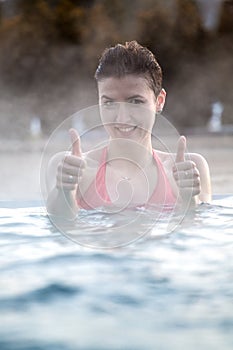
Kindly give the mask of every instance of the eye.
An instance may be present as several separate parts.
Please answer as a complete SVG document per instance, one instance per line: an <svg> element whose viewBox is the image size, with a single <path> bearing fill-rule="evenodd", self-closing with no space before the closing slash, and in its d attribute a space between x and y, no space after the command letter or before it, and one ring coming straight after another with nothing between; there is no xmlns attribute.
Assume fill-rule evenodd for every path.
<svg viewBox="0 0 233 350"><path fill-rule="evenodd" d="M129 103L136 104L143 104L144 102L145 101L139 98L133 98L129 100Z"/></svg>
<svg viewBox="0 0 233 350"><path fill-rule="evenodd" d="M106 106L111 106L113 103L113 101L109 100L110 101L105 101L104 104Z"/></svg>
<svg viewBox="0 0 233 350"><path fill-rule="evenodd" d="M112 100L108 100L104 101L102 105L107 108L108 106L108 108L116 106L116 102L115 102Z"/></svg>

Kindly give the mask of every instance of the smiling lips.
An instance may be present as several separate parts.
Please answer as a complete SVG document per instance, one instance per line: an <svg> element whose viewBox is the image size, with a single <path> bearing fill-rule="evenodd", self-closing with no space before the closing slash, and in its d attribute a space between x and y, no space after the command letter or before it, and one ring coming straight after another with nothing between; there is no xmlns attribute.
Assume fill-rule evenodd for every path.
<svg viewBox="0 0 233 350"><path fill-rule="evenodd" d="M122 133L129 133L133 131L138 127L136 126L129 126L125 127L127 126L123 127L122 126L120 127L121 126L115 128L120 131Z"/></svg>

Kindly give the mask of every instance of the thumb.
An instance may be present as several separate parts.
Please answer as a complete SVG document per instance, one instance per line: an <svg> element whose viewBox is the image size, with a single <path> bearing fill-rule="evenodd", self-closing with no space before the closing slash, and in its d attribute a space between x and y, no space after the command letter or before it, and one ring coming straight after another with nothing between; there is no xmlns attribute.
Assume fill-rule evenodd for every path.
<svg viewBox="0 0 233 350"><path fill-rule="evenodd" d="M186 144L186 140L185 136L181 136L178 141L177 150L177 151L175 162L177 163L186 161L185 160L185 154Z"/></svg>
<svg viewBox="0 0 233 350"><path fill-rule="evenodd" d="M81 157L82 155L81 147L81 143L79 135L76 129L73 128L69 130L70 137L72 146L72 155L78 156Z"/></svg>

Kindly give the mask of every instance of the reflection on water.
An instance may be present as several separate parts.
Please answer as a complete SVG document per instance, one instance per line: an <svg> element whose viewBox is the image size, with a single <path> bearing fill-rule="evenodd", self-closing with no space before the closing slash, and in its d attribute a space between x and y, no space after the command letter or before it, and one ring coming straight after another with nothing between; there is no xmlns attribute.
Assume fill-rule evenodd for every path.
<svg viewBox="0 0 233 350"><path fill-rule="evenodd" d="M122 210L116 209L112 209L101 207L94 210L86 210L80 209L79 214L75 220L67 221L61 220L57 217L50 216L50 220L58 230L68 238L81 245L92 248L108 249L119 248L137 241L144 238L148 235L153 235L153 237L160 237L169 234L177 225L177 221L182 220L183 216L175 216L173 207L165 206L160 210L154 205L153 208L147 209L140 207L133 209L127 209Z"/></svg>
<svg viewBox="0 0 233 350"><path fill-rule="evenodd" d="M81 349L151 349L228 350L232 349L233 309L233 213L232 196L227 199L216 201L214 205L201 205L192 215L188 215L179 227L172 234L160 236L159 231L163 229L163 218L150 228L150 232L133 243L124 247L109 250L93 249L74 243L61 234L50 222L44 209L40 207L18 208L2 208L0 223L1 230L0 241L1 248L0 263L1 274L0 285L0 350L62 349L66 350ZM82 225L83 235L96 235L94 227L101 223L106 230L115 224L111 217L92 214L91 218L82 217ZM145 211L141 216L142 221L149 213ZM94 231L86 232L91 223ZM90 222L85 226L85 219Z"/></svg>

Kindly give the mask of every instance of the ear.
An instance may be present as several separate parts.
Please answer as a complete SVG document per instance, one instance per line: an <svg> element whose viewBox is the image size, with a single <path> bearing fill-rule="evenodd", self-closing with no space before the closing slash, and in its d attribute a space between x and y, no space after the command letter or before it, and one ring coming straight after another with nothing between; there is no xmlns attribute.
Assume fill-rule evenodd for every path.
<svg viewBox="0 0 233 350"><path fill-rule="evenodd" d="M166 91L163 89L162 89L157 97L156 102L156 113L161 113L163 109L165 103L166 97Z"/></svg>

